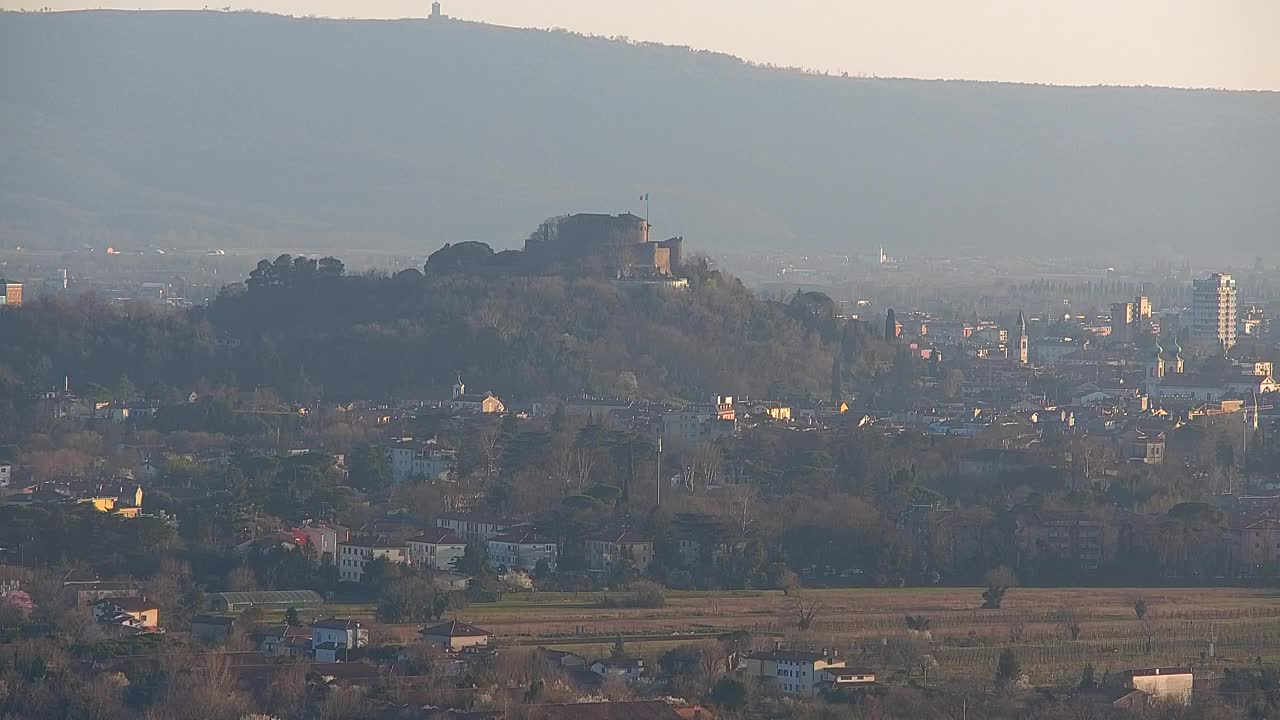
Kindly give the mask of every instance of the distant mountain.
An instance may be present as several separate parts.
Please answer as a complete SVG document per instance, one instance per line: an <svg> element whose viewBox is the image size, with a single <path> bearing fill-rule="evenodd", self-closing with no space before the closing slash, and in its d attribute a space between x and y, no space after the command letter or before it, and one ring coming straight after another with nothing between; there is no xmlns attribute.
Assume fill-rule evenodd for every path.
<svg viewBox="0 0 1280 720"><path fill-rule="evenodd" d="M448 242L475 240L516 248L544 217L579 211L644 213L641 193L651 193L655 235L683 234L693 249L764 248L862 252L886 243L897 253L917 251L1046 254L1275 254L1280 225L1280 94L836 78L761 68L718 54L452 21L332 21L220 12L82 12L0 15L0 244L157 243L198 248L367 248L426 253Z"/></svg>

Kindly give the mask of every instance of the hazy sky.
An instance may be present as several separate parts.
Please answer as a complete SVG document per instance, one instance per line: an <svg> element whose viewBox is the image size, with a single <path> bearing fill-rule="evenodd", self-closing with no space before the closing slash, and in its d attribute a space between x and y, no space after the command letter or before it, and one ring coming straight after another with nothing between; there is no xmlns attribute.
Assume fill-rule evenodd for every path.
<svg viewBox="0 0 1280 720"><path fill-rule="evenodd" d="M446 14L505 25L567 28L586 33L613 35L719 50L759 61L868 75L1005 80L1062 84L1135 84L1280 90L1280 0L645 0L443 0ZM431 0L254 0L234 6L298 15L378 17L425 16ZM180 0L126 0L101 6L136 9L205 7L205 3ZM0 9L40 6L67 9L99 6L61 0L0 0ZM228 0L216 0L208 5L221 6Z"/></svg>

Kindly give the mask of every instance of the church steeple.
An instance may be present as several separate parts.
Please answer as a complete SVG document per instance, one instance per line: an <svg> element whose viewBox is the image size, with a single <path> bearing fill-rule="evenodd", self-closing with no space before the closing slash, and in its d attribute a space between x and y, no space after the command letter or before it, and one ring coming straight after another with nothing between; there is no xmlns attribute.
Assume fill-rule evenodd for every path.
<svg viewBox="0 0 1280 720"><path fill-rule="evenodd" d="M1023 312L1020 308L1016 325L1018 353L1018 364L1024 366L1028 364L1029 356L1029 346L1027 332L1027 323Z"/></svg>
<svg viewBox="0 0 1280 720"><path fill-rule="evenodd" d="M1166 372L1177 374L1183 373L1183 369L1184 363L1182 355L1182 348L1178 342L1177 333L1171 333L1171 344L1165 351L1165 360Z"/></svg>

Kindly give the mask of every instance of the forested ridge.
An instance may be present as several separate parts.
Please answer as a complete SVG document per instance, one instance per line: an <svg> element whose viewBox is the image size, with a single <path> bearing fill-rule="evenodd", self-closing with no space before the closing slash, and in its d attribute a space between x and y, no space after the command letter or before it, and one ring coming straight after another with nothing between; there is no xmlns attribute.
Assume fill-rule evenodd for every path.
<svg viewBox="0 0 1280 720"><path fill-rule="evenodd" d="M483 240L501 249L519 246L530 219L572 210L639 211L638 197L651 192L657 229L686 235L712 251L761 247L865 254L882 244L899 253L1141 254L1155 237L1166 254L1213 253L1205 237L1224 237L1246 260L1270 248L1278 231L1272 190L1280 180L1280 94L827 77L756 67L722 54L464 22L320 20L225 12L80 12L76 13L0 13L1 96L0 236L31 247L121 244L196 248L373 248L417 253L448 241Z"/></svg>
<svg viewBox="0 0 1280 720"><path fill-rule="evenodd" d="M569 276L483 276L405 272L394 277L342 274L341 263L327 271L314 260L284 257L266 265L286 267L285 273L228 287L210 307L179 311L133 305L113 307L89 295L73 300L42 300L0 315L0 376L12 395L53 390L69 375L73 390L112 386L124 375L149 395L163 400L203 382L246 389L269 387L296 401L440 397L460 373L474 390L493 390L512 400L583 394L666 400L702 400L715 392L760 394L781 388L792 394L823 393L830 378L831 350L786 306L757 299L735 279L705 268L686 292L668 292L645 288L625 289L611 281Z"/></svg>

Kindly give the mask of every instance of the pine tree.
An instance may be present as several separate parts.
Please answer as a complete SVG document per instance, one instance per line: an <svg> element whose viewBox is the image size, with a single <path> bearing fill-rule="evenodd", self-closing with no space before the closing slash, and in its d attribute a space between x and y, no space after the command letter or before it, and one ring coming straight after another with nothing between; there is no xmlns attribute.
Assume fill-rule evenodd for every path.
<svg viewBox="0 0 1280 720"><path fill-rule="evenodd" d="M1012 649L1006 648L1000 655L998 660L995 679L997 686L1002 687L1007 687L1017 682L1022 674L1022 670L1019 662Z"/></svg>

